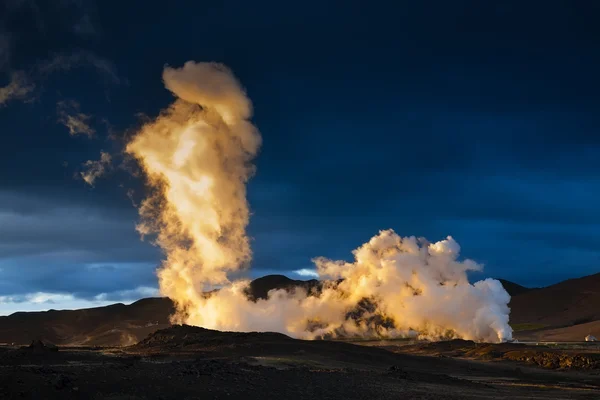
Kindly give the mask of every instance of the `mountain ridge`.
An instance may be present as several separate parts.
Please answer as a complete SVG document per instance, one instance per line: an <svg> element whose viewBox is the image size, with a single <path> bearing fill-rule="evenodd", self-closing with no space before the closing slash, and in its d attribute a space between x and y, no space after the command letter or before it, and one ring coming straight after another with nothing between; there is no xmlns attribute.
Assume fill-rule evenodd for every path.
<svg viewBox="0 0 600 400"><path fill-rule="evenodd" d="M169 317L175 310L173 302L166 297L142 298L131 304L116 303L107 306L75 310L54 310L30 312L18 312L0 318L0 343L27 344L34 340L41 340L58 345L103 346L121 346L135 344L157 330L170 327ZM511 297L511 322L516 332L516 337L531 338L543 340L545 336L565 340L582 340L582 333L600 335L600 302L600 273L584 277L570 279L544 288L528 288L504 279L499 279ZM294 280L282 275L268 275L251 281L246 294L251 301L266 298L269 291L273 289L293 290L299 288L318 294L322 287L322 282L315 280Z"/></svg>

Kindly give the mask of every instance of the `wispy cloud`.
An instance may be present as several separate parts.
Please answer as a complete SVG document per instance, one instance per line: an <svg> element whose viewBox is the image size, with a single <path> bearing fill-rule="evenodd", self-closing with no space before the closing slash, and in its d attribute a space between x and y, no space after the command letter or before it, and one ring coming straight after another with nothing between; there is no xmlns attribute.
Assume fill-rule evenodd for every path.
<svg viewBox="0 0 600 400"><path fill-rule="evenodd" d="M107 82L113 84L119 84L125 82L118 74L114 64L108 60L88 51L80 51L75 53L65 54L58 54L48 60L38 64L29 75L22 70L14 71L8 75L9 79L5 85L0 87L0 107L12 100L28 101L34 95L36 88L34 81L42 81L50 74L63 71L69 71L75 68L84 67L93 67L97 73L104 77ZM94 130L89 127L88 122L89 116L78 112L74 114L68 113L68 109L79 109L76 102L61 102L58 107L61 120L69 129L72 134L84 133L89 136L93 136ZM0 31L0 72L9 70L10 60L10 36Z"/></svg>
<svg viewBox="0 0 600 400"><path fill-rule="evenodd" d="M14 312L21 311L45 311L49 309L57 309L61 310L100 307L118 302L129 304L142 298L149 297L158 297L159 293L157 288L145 286L141 286L134 289L103 293L97 295L92 299L82 298L70 293L36 292L19 295L0 296L0 315L9 315Z"/></svg>
<svg viewBox="0 0 600 400"><path fill-rule="evenodd" d="M296 274L303 277L309 277L318 278L319 276L317 272L315 270L311 269L301 269L293 271Z"/></svg>
<svg viewBox="0 0 600 400"><path fill-rule="evenodd" d="M125 300L138 299L148 297L156 297L160 295L158 288L152 287L141 286L135 289L118 291L109 293L102 293L95 296L93 300L100 301L118 301Z"/></svg>
<svg viewBox="0 0 600 400"><path fill-rule="evenodd" d="M107 171L111 168L111 163L112 159L109 153L101 152L100 160L89 160L84 163L86 170L81 172L81 175L84 181L91 186L93 186L96 179L103 175Z"/></svg>
<svg viewBox="0 0 600 400"><path fill-rule="evenodd" d="M83 134L92 137L95 133L95 131L89 124L91 116L80 112L80 105L74 101L62 101L57 104L57 110L59 117L59 122L68 128L70 134L73 135Z"/></svg>
<svg viewBox="0 0 600 400"><path fill-rule="evenodd" d="M25 100L29 99L35 88L35 85L30 80L25 73L19 71L11 74L9 83L6 86L0 87L0 106L5 104L11 100L17 99L18 100Z"/></svg>
<svg viewBox="0 0 600 400"><path fill-rule="evenodd" d="M62 71L69 71L77 67L92 67L101 75L105 77L110 83L117 84L124 83L118 74L116 68L112 62L106 59L101 57L90 51L81 50L73 53L62 53L56 54L50 59L39 64L38 69L42 75L47 75L51 73Z"/></svg>
<svg viewBox="0 0 600 400"><path fill-rule="evenodd" d="M57 302L72 301L76 298L73 295L69 294L53 293L37 292L23 295L5 296L0 296L0 304L19 303L46 304L53 304Z"/></svg>

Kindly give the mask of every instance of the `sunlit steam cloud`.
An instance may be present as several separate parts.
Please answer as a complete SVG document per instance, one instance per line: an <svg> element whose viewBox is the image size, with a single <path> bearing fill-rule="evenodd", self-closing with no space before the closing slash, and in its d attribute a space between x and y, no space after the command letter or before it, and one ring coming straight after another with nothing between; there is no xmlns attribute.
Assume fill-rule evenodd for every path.
<svg viewBox="0 0 600 400"><path fill-rule="evenodd" d="M457 261L460 246L451 238L432 244L412 237L402 238L392 231L387 229L353 252L356 261L350 263L319 258L314 259L320 279L326 281L319 293L310 294L300 289L291 295L283 290L272 290L268 300L259 300L255 303L247 301L245 293L247 282L237 282L200 301L189 315L188 323L221 330L271 330L286 333L294 337L307 338L362 336L373 337L417 336L434 340L458 337L468 339L496 342L510 339L512 334L508 321L508 303L510 298L498 280L489 279L470 285L465 271L481 269L479 265L470 260Z"/></svg>
<svg viewBox="0 0 600 400"><path fill-rule="evenodd" d="M203 291L215 285L228 283L227 272L239 269L247 265L251 258L249 241L245 231L249 218L245 184L254 171L251 161L258 151L261 141L260 132L248 121L252 114L252 106L240 84L226 67L220 64L187 62L182 68L164 68L163 79L166 86L178 99L154 121L144 126L139 133L127 146L126 151L139 159L154 193L142 202L140 209L142 221L137 229L143 234L158 233L157 243L166 253L166 259L159 274L161 292L177 302L180 320L191 308L196 309L200 304Z"/></svg>
<svg viewBox="0 0 600 400"><path fill-rule="evenodd" d="M163 78L165 85L178 99L156 119L145 125L127 146L126 151L137 159L145 172L152 193L140 205L141 222L137 228L142 235L157 234L156 242L165 252L166 258L158 273L161 293L176 301L177 312L173 320L215 329L238 330L279 331L295 337L312 338L339 336L419 336L434 339L457 337L495 342L510 339L512 332L508 324L509 296L498 281L489 279L470 285L466 271L482 269L472 260L459 260L460 247L451 237L433 244L413 237L403 238L391 230L383 231L355 251L353 262L334 261L322 258L315 259L316 271L322 282L310 292L300 288L292 293L282 290L271 290L268 299L248 300L248 281L229 282L228 273L247 267L251 257L249 241L245 231L249 218L245 184L255 170L251 163L259 148L261 140L259 133L249 121L252 115L251 104L240 84L226 67L218 64L188 62L181 68L165 68ZM308 274L312 270L298 270L297 274ZM207 289L220 289L207 295Z"/></svg>

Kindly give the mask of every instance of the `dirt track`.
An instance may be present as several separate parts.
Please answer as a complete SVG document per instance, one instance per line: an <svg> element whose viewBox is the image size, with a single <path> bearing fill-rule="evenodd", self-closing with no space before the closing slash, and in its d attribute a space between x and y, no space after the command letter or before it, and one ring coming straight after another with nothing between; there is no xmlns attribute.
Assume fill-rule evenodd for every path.
<svg viewBox="0 0 600 400"><path fill-rule="evenodd" d="M55 351L48 349L14 349L0 348L0 398L69 399L184 399L206 398L289 399L323 398L328 399L377 399L398 398L431 399L486 399L501 398L528 399L597 399L600 395L600 376L597 371L550 371L509 362L488 362L457 359L446 357L397 354L381 349L342 343L297 341L281 335L241 334L214 333L194 330L169 332L142 345L124 349L62 349Z"/></svg>

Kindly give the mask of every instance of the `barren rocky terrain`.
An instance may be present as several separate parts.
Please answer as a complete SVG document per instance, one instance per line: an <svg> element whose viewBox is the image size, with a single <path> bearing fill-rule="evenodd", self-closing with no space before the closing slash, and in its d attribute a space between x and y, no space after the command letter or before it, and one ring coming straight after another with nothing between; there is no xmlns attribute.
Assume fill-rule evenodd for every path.
<svg viewBox="0 0 600 400"><path fill-rule="evenodd" d="M455 341L428 346L389 349L338 342L295 340L280 334L262 333L230 333L185 326L176 326L154 333L137 345L123 348L52 348L39 343L24 348L0 347L0 398L63 399L275 399L379 399L400 398L423 399L488 399L503 398L526 399L597 399L600 394L600 376L597 368L564 368L559 371L530 366L526 363L494 358L488 361L463 354L443 355L456 350L478 347L473 342Z"/></svg>
<svg viewBox="0 0 600 400"><path fill-rule="evenodd" d="M187 326L171 326L168 321L174 305L168 298L144 299L130 305L121 304L85 310L18 313L0 319L0 361L0 398L63 399L140 399L253 398L304 399L308 398L351 399L407 398L422 399L595 399L600 398L600 348L598 344L581 342L588 333L600 337L598 306L598 274L545 288L529 289L506 281L502 282L512 295L511 318L517 339L533 341L528 344L517 343L487 344L458 340L433 343L402 340L312 341L297 340L278 333L244 333L222 332ZM249 299L264 298L272 288L320 290L319 281L293 281L282 276L270 276L253 281L248 292ZM562 311L553 311L560 296ZM535 343L546 340L562 342L558 344Z"/></svg>

